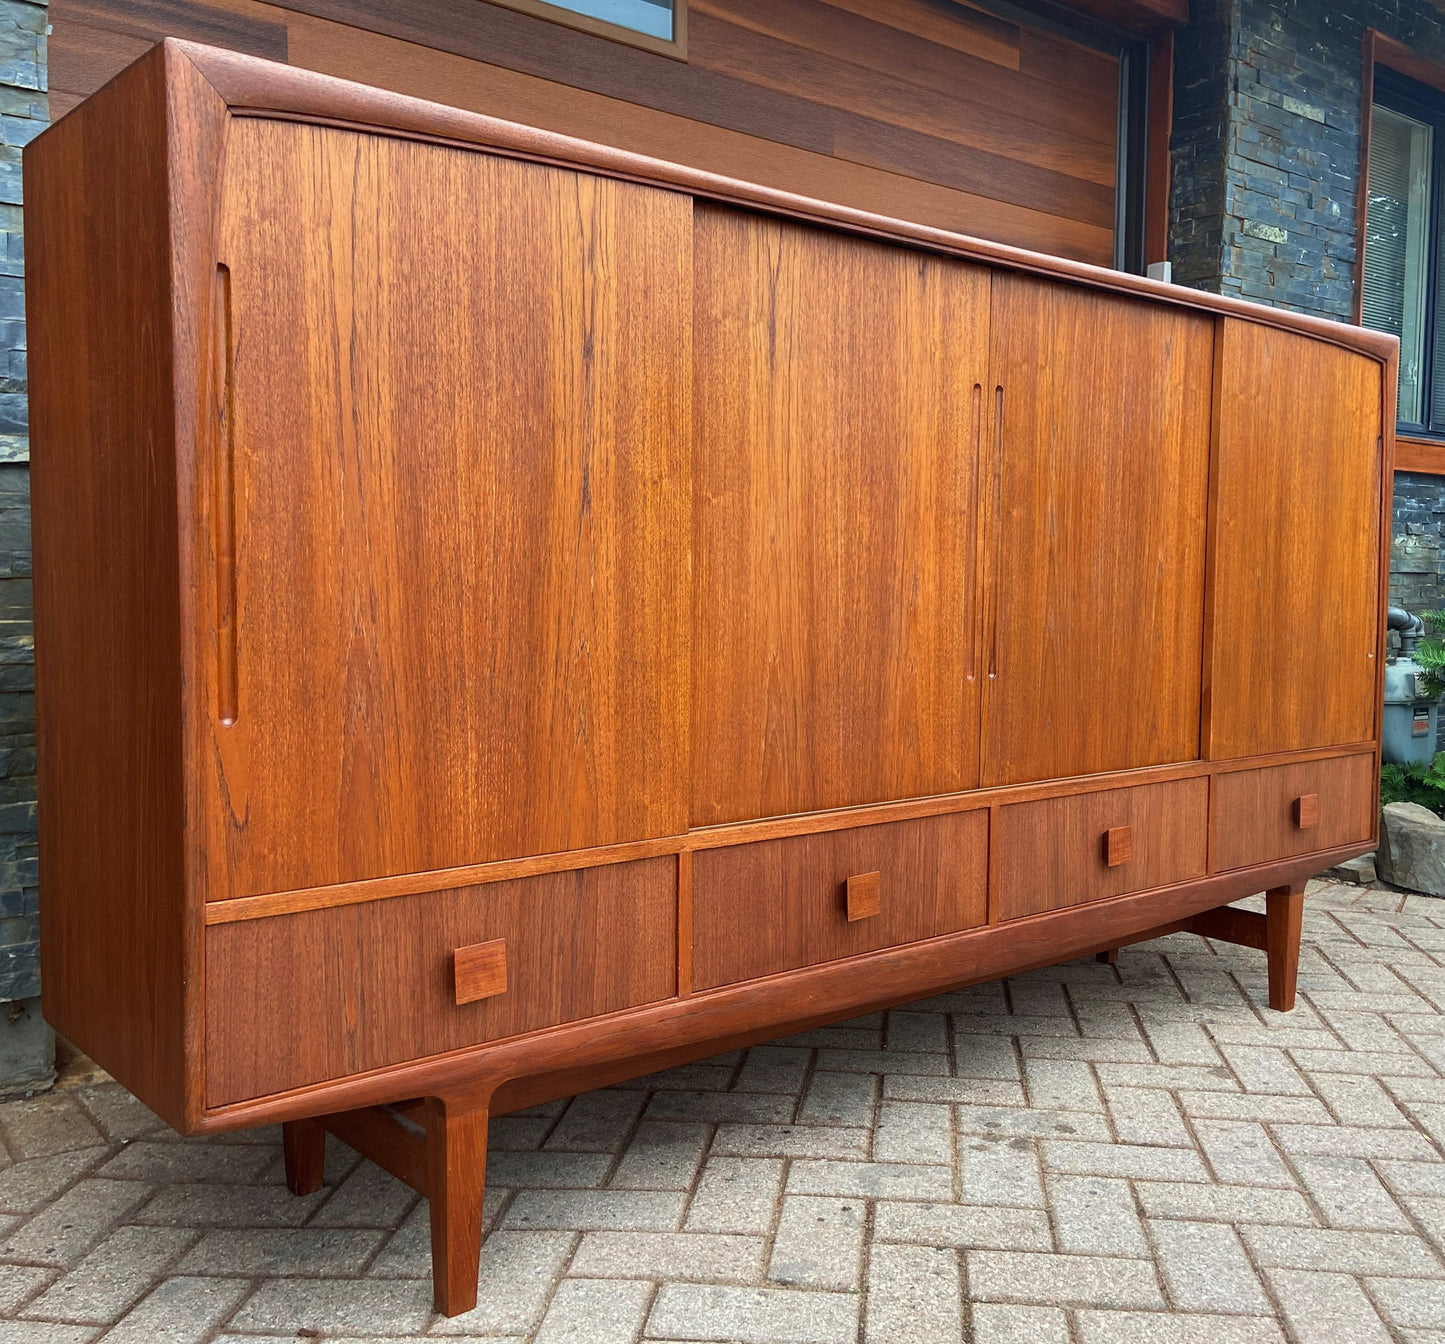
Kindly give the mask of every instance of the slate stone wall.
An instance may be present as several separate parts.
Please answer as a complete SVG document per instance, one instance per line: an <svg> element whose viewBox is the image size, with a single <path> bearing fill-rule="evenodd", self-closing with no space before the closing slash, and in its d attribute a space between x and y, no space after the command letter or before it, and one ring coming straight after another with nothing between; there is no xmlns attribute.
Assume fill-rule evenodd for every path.
<svg viewBox="0 0 1445 1344"><path fill-rule="evenodd" d="M53 1075L53 1045L37 1011L40 986L38 955L34 693L26 376L21 205L21 150L49 122L46 89L47 8L43 0L0 0L0 1095L46 1085Z"/></svg>
<svg viewBox="0 0 1445 1344"><path fill-rule="evenodd" d="M1343 321L1351 320L1358 223L1356 218L1361 125L1363 42L1366 28L1378 29L1425 57L1445 64L1445 15L1426 0L1191 0L1191 23L1177 35L1171 203L1171 257L1176 282ZM1413 610L1445 607L1445 477L1397 476L1391 598Z"/></svg>

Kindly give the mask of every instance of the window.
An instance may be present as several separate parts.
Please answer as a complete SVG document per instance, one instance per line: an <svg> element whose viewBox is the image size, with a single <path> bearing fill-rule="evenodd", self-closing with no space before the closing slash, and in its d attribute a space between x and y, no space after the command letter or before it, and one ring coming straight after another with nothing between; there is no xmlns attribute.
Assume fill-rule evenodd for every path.
<svg viewBox="0 0 1445 1344"><path fill-rule="evenodd" d="M1398 417L1401 432L1445 436L1445 303L1438 302L1445 279L1445 237L1441 228L1441 199L1445 181L1445 98L1385 68L1377 68L1375 98L1371 113L1361 320L1365 326L1397 335L1401 341Z"/></svg>
<svg viewBox="0 0 1445 1344"><path fill-rule="evenodd" d="M685 57L685 0L498 0L503 5L598 34L681 58Z"/></svg>

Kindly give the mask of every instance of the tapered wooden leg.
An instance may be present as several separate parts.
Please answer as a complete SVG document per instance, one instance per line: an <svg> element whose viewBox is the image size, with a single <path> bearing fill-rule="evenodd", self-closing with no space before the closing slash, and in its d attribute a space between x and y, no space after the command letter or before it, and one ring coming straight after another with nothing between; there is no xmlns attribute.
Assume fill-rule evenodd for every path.
<svg viewBox="0 0 1445 1344"><path fill-rule="evenodd" d="M477 1301L487 1140L488 1110L484 1108L460 1111L433 1097L427 1101L426 1126L426 1158L435 1308L448 1317L473 1309Z"/></svg>
<svg viewBox="0 0 1445 1344"><path fill-rule="evenodd" d="M1112 948L1101 951L1096 954L1096 959L1099 963L1108 964L1117 964L1119 953L1119 948Z"/></svg>
<svg viewBox="0 0 1445 1344"><path fill-rule="evenodd" d="M283 1123L283 1152L287 1185L294 1195L306 1195L316 1192L323 1185L326 1131L321 1122L314 1118Z"/></svg>
<svg viewBox="0 0 1445 1344"><path fill-rule="evenodd" d="M1268 967L1269 1007L1279 1011L1290 1011L1295 1005L1305 886L1303 882L1270 890L1266 894L1266 947Z"/></svg>

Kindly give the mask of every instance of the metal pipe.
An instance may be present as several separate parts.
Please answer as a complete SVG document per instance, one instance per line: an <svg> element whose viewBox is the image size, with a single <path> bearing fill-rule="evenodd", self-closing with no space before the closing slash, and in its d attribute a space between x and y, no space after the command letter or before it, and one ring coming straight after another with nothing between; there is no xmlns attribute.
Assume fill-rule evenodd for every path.
<svg viewBox="0 0 1445 1344"><path fill-rule="evenodd" d="M1400 607L1390 606L1387 610L1387 627L1399 632L1401 657L1411 657L1418 641L1424 634L1424 623L1421 617L1415 615Z"/></svg>

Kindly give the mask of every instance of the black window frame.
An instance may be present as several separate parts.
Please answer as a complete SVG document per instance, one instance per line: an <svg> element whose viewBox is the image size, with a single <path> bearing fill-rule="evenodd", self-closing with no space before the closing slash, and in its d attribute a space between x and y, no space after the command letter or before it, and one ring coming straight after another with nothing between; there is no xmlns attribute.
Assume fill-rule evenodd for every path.
<svg viewBox="0 0 1445 1344"><path fill-rule="evenodd" d="M1376 65L1371 103L1432 126L1427 204L1425 294L1421 350L1421 422L1400 420L1397 405L1396 432L1411 438L1445 441L1445 388L1441 388L1441 408L1436 415L1435 354L1438 340L1444 333L1437 333L1437 309L1445 308L1441 297L1445 284L1445 258L1441 257L1442 220L1445 216L1445 95L1388 67ZM1359 246L1364 250L1368 236L1369 181L1364 184L1363 196L1366 206L1366 218L1359 221ZM1360 267L1360 285L1364 283L1364 266Z"/></svg>
<svg viewBox="0 0 1445 1344"><path fill-rule="evenodd" d="M1149 40L1116 25L1074 9L1059 0L969 0L975 7L1021 25L1030 25L1114 56L1118 62L1118 118L1113 269L1141 275L1147 271L1147 211L1151 47Z"/></svg>

